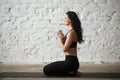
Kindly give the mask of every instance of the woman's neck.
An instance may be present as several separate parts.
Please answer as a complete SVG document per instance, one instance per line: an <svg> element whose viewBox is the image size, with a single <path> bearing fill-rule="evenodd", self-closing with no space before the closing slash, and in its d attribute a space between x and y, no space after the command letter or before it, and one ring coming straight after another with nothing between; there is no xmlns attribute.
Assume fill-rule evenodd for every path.
<svg viewBox="0 0 120 80"><path fill-rule="evenodd" d="M68 29L70 30L73 29L71 25L68 25Z"/></svg>

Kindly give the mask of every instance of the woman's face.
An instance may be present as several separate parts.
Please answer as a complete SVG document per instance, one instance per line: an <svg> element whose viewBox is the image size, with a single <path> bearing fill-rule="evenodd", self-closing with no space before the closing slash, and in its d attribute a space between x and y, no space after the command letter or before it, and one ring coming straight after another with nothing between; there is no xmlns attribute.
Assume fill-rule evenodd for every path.
<svg viewBox="0 0 120 80"><path fill-rule="evenodd" d="M69 18L67 14L66 14L64 18L64 24L66 25L70 25L71 24L71 20Z"/></svg>

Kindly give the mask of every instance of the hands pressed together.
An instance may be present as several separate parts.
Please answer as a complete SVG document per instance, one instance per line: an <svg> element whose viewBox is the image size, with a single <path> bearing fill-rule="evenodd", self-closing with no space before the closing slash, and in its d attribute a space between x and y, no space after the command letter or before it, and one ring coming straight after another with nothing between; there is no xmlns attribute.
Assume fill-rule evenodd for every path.
<svg viewBox="0 0 120 80"><path fill-rule="evenodd" d="M58 39L62 39L64 36L64 35L62 30L58 30L57 33Z"/></svg>

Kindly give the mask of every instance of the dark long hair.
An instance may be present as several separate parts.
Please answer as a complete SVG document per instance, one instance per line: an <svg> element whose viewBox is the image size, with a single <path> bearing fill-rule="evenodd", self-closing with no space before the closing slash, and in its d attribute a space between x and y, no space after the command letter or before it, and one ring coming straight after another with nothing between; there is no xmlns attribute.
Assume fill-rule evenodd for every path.
<svg viewBox="0 0 120 80"><path fill-rule="evenodd" d="M81 26L81 22L78 17L76 13L72 11L69 11L66 13L71 21L72 28L74 29L77 34L78 42L81 43L85 40L83 40L83 34L82 36L83 30Z"/></svg>

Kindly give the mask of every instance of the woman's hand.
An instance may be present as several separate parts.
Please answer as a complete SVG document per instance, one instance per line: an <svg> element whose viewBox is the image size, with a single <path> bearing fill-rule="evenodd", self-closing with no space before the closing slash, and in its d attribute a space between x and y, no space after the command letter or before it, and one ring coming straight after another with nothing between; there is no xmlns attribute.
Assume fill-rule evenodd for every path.
<svg viewBox="0 0 120 80"><path fill-rule="evenodd" d="M62 30L58 30L57 33L58 38L61 39L64 37L63 31Z"/></svg>

